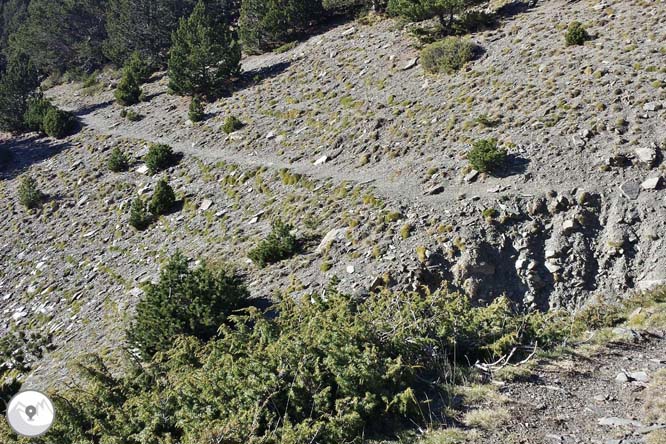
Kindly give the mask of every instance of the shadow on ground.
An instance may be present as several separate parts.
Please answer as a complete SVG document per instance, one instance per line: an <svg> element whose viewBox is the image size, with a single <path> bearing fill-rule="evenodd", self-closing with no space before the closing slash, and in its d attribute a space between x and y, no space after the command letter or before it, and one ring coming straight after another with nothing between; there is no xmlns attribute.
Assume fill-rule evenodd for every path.
<svg viewBox="0 0 666 444"><path fill-rule="evenodd" d="M14 138L7 140L0 141L0 180L9 180L15 178L31 166L42 162L62 152L71 146L70 142L57 141L41 138L39 136L33 135L34 136Z"/></svg>

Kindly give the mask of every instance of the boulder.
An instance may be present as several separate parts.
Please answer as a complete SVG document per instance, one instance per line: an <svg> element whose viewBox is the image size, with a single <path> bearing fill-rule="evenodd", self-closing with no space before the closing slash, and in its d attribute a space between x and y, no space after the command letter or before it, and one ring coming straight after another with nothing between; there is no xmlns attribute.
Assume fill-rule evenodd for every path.
<svg viewBox="0 0 666 444"><path fill-rule="evenodd" d="M640 162L651 168L653 167L657 159L657 153L655 149L651 148L637 148L635 151L636 156Z"/></svg>
<svg viewBox="0 0 666 444"><path fill-rule="evenodd" d="M636 200L640 193L640 184L633 180L628 180L621 185L620 188L621 191L625 197L631 200Z"/></svg>
<svg viewBox="0 0 666 444"><path fill-rule="evenodd" d="M330 247L332 243L344 239L347 233L347 228L338 228L330 231L326 234L315 251L318 254L322 254Z"/></svg>
<svg viewBox="0 0 666 444"><path fill-rule="evenodd" d="M658 177L649 178L644 181L641 185L641 188L645 190L655 190L659 189L662 185L662 177L660 176L656 176Z"/></svg>

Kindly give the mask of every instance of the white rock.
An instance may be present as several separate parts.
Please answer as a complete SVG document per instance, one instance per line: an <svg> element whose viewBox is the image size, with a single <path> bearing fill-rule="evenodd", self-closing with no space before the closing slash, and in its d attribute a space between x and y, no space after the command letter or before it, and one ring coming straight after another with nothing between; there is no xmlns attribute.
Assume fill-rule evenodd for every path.
<svg viewBox="0 0 666 444"><path fill-rule="evenodd" d="M478 177L479 173L479 171L475 170L471 170L464 178L465 182L471 183L472 182Z"/></svg>
<svg viewBox="0 0 666 444"><path fill-rule="evenodd" d="M140 167L136 169L136 172L140 174L148 174L149 170L148 166L146 165L141 165Z"/></svg>
<svg viewBox="0 0 666 444"><path fill-rule="evenodd" d="M404 70L408 70L412 68L417 65L418 59L419 58L412 58L404 65L402 69Z"/></svg>
<svg viewBox="0 0 666 444"><path fill-rule="evenodd" d="M661 186L662 180L662 176L657 176L659 177L649 178L647 179L641 184L641 188L645 190L656 190Z"/></svg>
<svg viewBox="0 0 666 444"><path fill-rule="evenodd" d="M350 265L346 267L346 269L347 273L352 274L355 272L355 267L352 265Z"/></svg>
<svg viewBox="0 0 666 444"><path fill-rule="evenodd" d="M656 160L656 151L652 148L638 148L634 151L636 155L640 161L650 167L654 166L653 165Z"/></svg>
<svg viewBox="0 0 666 444"><path fill-rule="evenodd" d="M211 207L213 204L212 200L208 199L204 199L201 204L200 206L200 210L202 211L206 211L211 208Z"/></svg>
<svg viewBox="0 0 666 444"><path fill-rule="evenodd" d="M314 162L314 164L315 166L322 165L328 161L328 156L324 155L323 155Z"/></svg>
<svg viewBox="0 0 666 444"><path fill-rule="evenodd" d="M346 30L341 33L341 36L348 36L356 32L356 28L354 27L353 27Z"/></svg>
<svg viewBox="0 0 666 444"><path fill-rule="evenodd" d="M315 251L317 254L321 254L330 247L333 242L338 241L344 239L347 233L347 228L338 228L330 231L326 234Z"/></svg>

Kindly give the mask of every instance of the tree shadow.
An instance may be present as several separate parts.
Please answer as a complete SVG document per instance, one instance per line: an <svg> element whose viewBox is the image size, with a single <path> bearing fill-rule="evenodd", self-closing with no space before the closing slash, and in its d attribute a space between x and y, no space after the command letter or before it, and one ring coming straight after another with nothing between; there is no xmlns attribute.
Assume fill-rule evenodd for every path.
<svg viewBox="0 0 666 444"><path fill-rule="evenodd" d="M506 161L505 166L494 173L495 177L504 178L525 173L530 162L530 160L513 154L509 154Z"/></svg>
<svg viewBox="0 0 666 444"><path fill-rule="evenodd" d="M114 100L108 100L103 102L86 106L73 110L72 112L75 116L79 117L87 115L99 110L106 108L110 106L114 103Z"/></svg>
<svg viewBox="0 0 666 444"><path fill-rule="evenodd" d="M0 142L0 152L4 153L2 157L6 161L0 162L0 180L9 180L16 177L33 165L46 160L62 152L71 146L69 142L65 142L42 138L37 135L25 137Z"/></svg>
<svg viewBox="0 0 666 444"><path fill-rule="evenodd" d="M529 6L530 1L515 0L517 1L510 2L503 5L495 11L497 17L505 19L509 19L520 14L525 13L536 6Z"/></svg>
<svg viewBox="0 0 666 444"><path fill-rule="evenodd" d="M229 86L228 90L221 94L220 93L220 98L229 97L236 92L258 84L269 78L275 77L285 71L291 65L291 61L282 61L271 65L262 67L242 72L236 81Z"/></svg>

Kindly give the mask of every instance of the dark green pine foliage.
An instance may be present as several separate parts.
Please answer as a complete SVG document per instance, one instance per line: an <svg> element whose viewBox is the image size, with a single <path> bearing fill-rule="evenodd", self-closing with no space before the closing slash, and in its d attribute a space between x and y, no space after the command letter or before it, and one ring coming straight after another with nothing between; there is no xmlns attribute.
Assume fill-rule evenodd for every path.
<svg viewBox="0 0 666 444"><path fill-rule="evenodd" d="M432 18L437 18L445 32L450 32L454 21L455 15L462 14L472 7L484 3L484 0L389 0L387 9L391 14L403 16L411 20L420 21Z"/></svg>
<svg viewBox="0 0 666 444"><path fill-rule="evenodd" d="M6 48L10 35L17 31L27 18L27 11L30 0L2 0L0 3L0 47L3 52Z"/></svg>
<svg viewBox="0 0 666 444"><path fill-rule="evenodd" d="M104 45L104 54L118 66L123 66L127 61L133 52L138 51L143 58L157 65L164 65L166 61L172 32L177 26L179 18L189 10L189 2L182 0L109 0L106 12L106 18L108 38Z"/></svg>
<svg viewBox="0 0 666 444"><path fill-rule="evenodd" d="M0 130L17 133L28 130L24 120L24 116L28 108L29 101L38 95L37 90L40 83L38 71L28 57L22 54L12 57L9 61L5 71L0 78Z"/></svg>
<svg viewBox="0 0 666 444"><path fill-rule="evenodd" d="M215 96L222 92L231 78L239 72L241 53L240 47L232 31L226 22L217 21L208 14L204 2L200 1L195 7L190 17L186 19L181 19L179 27L172 36L172 46L170 51L169 68L170 87L176 94L187 95Z"/></svg>
<svg viewBox="0 0 666 444"><path fill-rule="evenodd" d="M224 267L205 263L195 269L189 269L187 259L180 253L176 253L162 270L158 284L148 284L143 299L138 303L135 320L128 330L129 343L137 349L142 359L150 359L156 352L166 350L172 347L174 338L179 335L190 335L206 341L215 336L219 327L226 321L228 315L246 304L248 293L241 281Z"/></svg>
<svg viewBox="0 0 666 444"><path fill-rule="evenodd" d="M41 71L50 73L76 69L88 72L104 63L104 57L102 53L102 44L106 37L104 14L105 0L30 0L26 20L10 38L9 47L10 53L23 53L28 54Z"/></svg>
<svg viewBox="0 0 666 444"><path fill-rule="evenodd" d="M167 214L173 209L175 202L175 195L174 191L166 178L162 178L158 183L152 196L150 204L150 212L157 216Z"/></svg>
<svg viewBox="0 0 666 444"><path fill-rule="evenodd" d="M196 96L191 99L188 116L191 121L196 123L202 121L205 117L205 109L203 104L199 97Z"/></svg>
<svg viewBox="0 0 666 444"><path fill-rule="evenodd" d="M136 74L131 70L126 67L123 71L123 75L116 88L114 95L119 104L125 106L130 106L138 103L142 93Z"/></svg>
<svg viewBox="0 0 666 444"><path fill-rule="evenodd" d="M321 0L244 0L242 3L239 23L240 35L244 51L251 53L258 53L274 49L292 40L304 31L315 20L322 16L322 7Z"/></svg>

